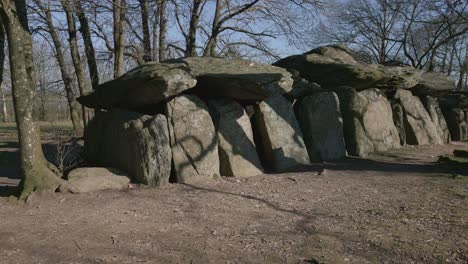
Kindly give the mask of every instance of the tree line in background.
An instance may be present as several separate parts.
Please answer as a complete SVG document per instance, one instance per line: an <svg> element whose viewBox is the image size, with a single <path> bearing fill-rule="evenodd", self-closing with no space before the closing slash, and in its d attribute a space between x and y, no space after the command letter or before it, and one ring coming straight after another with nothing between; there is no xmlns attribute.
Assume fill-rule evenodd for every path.
<svg viewBox="0 0 468 264"><path fill-rule="evenodd" d="M467 1L461 0L214 0L0 0L0 46L1 82L0 96L2 103L0 114L4 121L13 120L5 109L9 98L13 101L21 148L24 179L22 183L24 196L35 190L49 189L60 182L43 156L40 146L39 132L33 121L46 118L46 101L52 98L65 100L76 136L81 136L91 113L77 103L76 97L98 87L100 83L120 76L132 67L151 61L158 61L185 56L211 56L249 59L269 63L285 55L308 50L318 45L334 43L345 43L352 47L362 61L390 65L405 64L421 69L446 73L458 79L458 90L466 89L468 76L467 41Z"/></svg>

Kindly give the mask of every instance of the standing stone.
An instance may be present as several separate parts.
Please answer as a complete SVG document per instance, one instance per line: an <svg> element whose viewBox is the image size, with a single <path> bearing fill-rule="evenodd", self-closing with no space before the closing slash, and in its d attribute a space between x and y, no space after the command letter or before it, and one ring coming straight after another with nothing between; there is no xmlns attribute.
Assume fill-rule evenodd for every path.
<svg viewBox="0 0 468 264"><path fill-rule="evenodd" d="M467 123L465 118L465 114L463 110L456 108L452 109L449 109L444 112L449 130L451 135L452 139L456 141L464 141L468 140L468 134Z"/></svg>
<svg viewBox="0 0 468 264"><path fill-rule="evenodd" d="M443 144L443 141L429 115L418 97L412 95L410 91L400 89L396 91L395 97L403 107L404 112L406 139L408 144L414 145L437 144Z"/></svg>
<svg viewBox="0 0 468 264"><path fill-rule="evenodd" d="M332 92L321 92L306 97L299 102L298 117L301 128L303 133L309 156L312 161L326 161L339 159L346 156L346 148L343 133L343 119L341 114L338 96Z"/></svg>
<svg viewBox="0 0 468 264"><path fill-rule="evenodd" d="M276 96L263 101L255 106L255 126L261 139L261 148L264 155L264 161L266 165L276 172L284 172L301 165L309 164L310 160L304 143L302 134L294 113L291 103L284 96Z"/></svg>
<svg viewBox="0 0 468 264"><path fill-rule="evenodd" d="M232 176L236 177L251 176L262 174L263 169L257 153L255 144L253 138L253 133L249 117L243 107L232 99L219 99L208 102L210 109L217 132L218 138L218 149L220 161L220 171L222 176Z"/></svg>
<svg viewBox="0 0 468 264"><path fill-rule="evenodd" d="M406 145L406 136L404 120L404 112L402 107L401 104L393 102L392 104L393 120L396 127L397 128L400 139L400 144L402 145Z"/></svg>
<svg viewBox="0 0 468 264"><path fill-rule="evenodd" d="M178 183L188 183L216 178L220 175L219 168L218 145L218 141L214 125L208 111L207 107L203 101L197 97L192 95L181 95L168 102L166 107L170 133L170 136L175 172Z"/></svg>
<svg viewBox="0 0 468 264"><path fill-rule="evenodd" d="M116 109L109 111L98 111L86 128L84 152L86 159L90 162L102 166L114 167L127 172L134 181L152 186L161 186L168 183L170 175L172 154L169 142L169 134L167 126L167 120L164 115L149 116L127 111Z"/></svg>
<svg viewBox="0 0 468 264"><path fill-rule="evenodd" d="M349 154L357 156L364 157L373 152L378 151L384 151L400 147L400 141L398 132L393 122L392 112L392 108L385 95L377 89L369 89L358 92L352 88L348 87L339 87L334 91L337 91L340 99L341 110L344 121L344 131L346 146Z"/></svg>
<svg viewBox="0 0 468 264"><path fill-rule="evenodd" d="M153 186L160 186L168 184L170 175L172 155L170 144L169 134L166 117L162 115L158 115L144 120L138 120L130 123L129 136L130 139L127 148L133 154L132 162L129 166L129 171L134 172L134 178L138 181Z"/></svg>
<svg viewBox="0 0 468 264"><path fill-rule="evenodd" d="M437 99L431 96L425 96L422 101L434 124L439 135L443 142L444 143L450 143L450 135L447 124Z"/></svg>

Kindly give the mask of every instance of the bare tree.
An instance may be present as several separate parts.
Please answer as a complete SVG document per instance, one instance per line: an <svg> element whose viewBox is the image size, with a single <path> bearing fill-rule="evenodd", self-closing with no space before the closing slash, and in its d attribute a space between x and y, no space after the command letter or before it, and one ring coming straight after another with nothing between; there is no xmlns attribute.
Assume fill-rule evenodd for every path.
<svg viewBox="0 0 468 264"><path fill-rule="evenodd" d="M167 1L165 0L160 0L159 3L159 9L158 7L159 13L159 44L159 61L163 61L166 60L167 56L167 46L166 42L167 24Z"/></svg>
<svg viewBox="0 0 468 264"><path fill-rule="evenodd" d="M81 0L73 0L75 8L80 24L79 30L83 38L85 49L91 82L93 90L97 89L99 85L99 76L96 58L94 46L91 35L91 32L89 26L88 19L86 16L82 6Z"/></svg>
<svg viewBox="0 0 468 264"><path fill-rule="evenodd" d="M83 67L82 66L79 51L77 39L77 32L75 23L75 19L71 8L69 0L60 0L61 4L66 16L68 33L69 38L68 39L70 47L70 50L75 72L79 90L80 95L82 96L86 94L86 84ZM82 106L82 119L85 126L86 126L87 120L86 110L84 106Z"/></svg>
<svg viewBox="0 0 468 264"><path fill-rule="evenodd" d="M6 123L8 119L8 115L6 107L5 93L4 93L2 84L3 84L4 65L5 63L5 43L6 41L5 32L3 27L0 23L0 68L1 66L0 73L0 96L2 112L2 121Z"/></svg>
<svg viewBox="0 0 468 264"><path fill-rule="evenodd" d="M143 47L144 52L143 59L145 61L151 61L152 59L152 51L150 35L149 19L148 2L147 0L139 0L141 13L141 20L143 39L142 37Z"/></svg>
<svg viewBox="0 0 468 264"><path fill-rule="evenodd" d="M127 5L126 0L113 0L113 30L114 48L113 46L114 54L114 78L121 76L124 72L124 66L125 61L124 57L125 49L125 40L126 18Z"/></svg>
<svg viewBox="0 0 468 264"><path fill-rule="evenodd" d="M75 93L73 89L73 79L70 73L68 65L66 62L64 51L54 24L51 12L50 5L46 6L42 4L40 0L33 0L35 3L44 14L39 14L46 24L48 28L48 32L50 35L55 48L55 56L57 60L60 70L65 89L70 111L70 115L75 133L77 137L82 137L84 132L83 129L83 125L80 119L80 106L76 99Z"/></svg>
<svg viewBox="0 0 468 264"><path fill-rule="evenodd" d="M32 55L32 40L29 30L25 0L0 0L0 18L5 29L8 41L11 76L17 127L20 146L21 166L23 178L20 185L22 191L19 198L25 198L35 191L47 191L54 190L61 184L61 180L53 171L50 165L46 160L42 151L38 128L33 118L33 102L35 95L34 66Z"/></svg>

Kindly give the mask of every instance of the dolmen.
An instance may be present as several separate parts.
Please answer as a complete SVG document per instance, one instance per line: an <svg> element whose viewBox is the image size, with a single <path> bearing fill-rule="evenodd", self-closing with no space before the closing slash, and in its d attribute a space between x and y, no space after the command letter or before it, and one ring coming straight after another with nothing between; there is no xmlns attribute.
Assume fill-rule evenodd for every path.
<svg viewBox="0 0 468 264"><path fill-rule="evenodd" d="M232 177L245 177L268 173L280 173L293 171L315 162L339 160L349 155L365 157L371 153L398 148L403 145L444 144L453 139L467 138L466 113L455 107L442 107L437 98L453 88L448 78L430 74L437 88L423 76L428 74L409 67L387 66L364 64L355 60L351 51L343 45L322 47L304 54L291 56L270 65L248 61L207 57L193 57L170 60L160 63L144 63L118 78L102 84L94 91L77 99L83 106L96 109L94 118L89 122L85 132L84 156L92 165L116 168L128 174L134 182L155 186L162 186L172 182L187 184L217 179L221 176Z"/></svg>

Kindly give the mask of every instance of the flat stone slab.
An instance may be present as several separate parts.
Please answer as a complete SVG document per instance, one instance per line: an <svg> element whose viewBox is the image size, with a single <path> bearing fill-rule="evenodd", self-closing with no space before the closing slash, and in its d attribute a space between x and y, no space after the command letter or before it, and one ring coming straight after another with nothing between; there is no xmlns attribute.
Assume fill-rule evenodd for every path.
<svg viewBox="0 0 468 264"><path fill-rule="evenodd" d="M125 173L119 170L113 168L93 167L86 168L78 168L71 171L68 175L68 182L70 190L74 193L87 193L110 189L114 190L118 190L127 189L130 182L130 180Z"/></svg>

